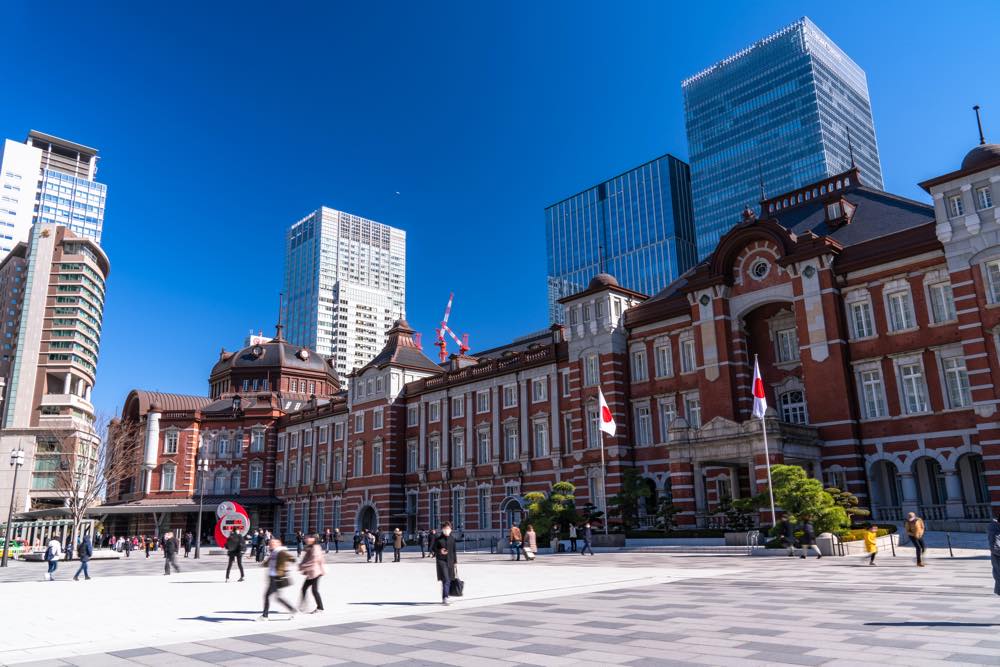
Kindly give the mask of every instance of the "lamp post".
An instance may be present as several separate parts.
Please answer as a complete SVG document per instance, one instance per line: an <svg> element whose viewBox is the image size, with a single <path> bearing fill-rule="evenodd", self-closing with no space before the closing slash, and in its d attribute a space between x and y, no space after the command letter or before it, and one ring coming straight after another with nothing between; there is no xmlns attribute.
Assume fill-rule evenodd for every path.
<svg viewBox="0 0 1000 667"><path fill-rule="evenodd" d="M25 455L23 448L19 446L17 450L12 450L10 456L10 464L14 469L11 497L4 538L3 553L0 559L0 567L7 567L8 555L11 547L12 525L12 516L15 499L17 475L20 467L24 465Z"/></svg>
<svg viewBox="0 0 1000 667"><path fill-rule="evenodd" d="M209 468L209 461L205 458L199 458L197 462L197 476L199 480L199 511L198 516L194 559L200 559L200 546L202 531L202 523L204 492L204 486L205 476Z"/></svg>

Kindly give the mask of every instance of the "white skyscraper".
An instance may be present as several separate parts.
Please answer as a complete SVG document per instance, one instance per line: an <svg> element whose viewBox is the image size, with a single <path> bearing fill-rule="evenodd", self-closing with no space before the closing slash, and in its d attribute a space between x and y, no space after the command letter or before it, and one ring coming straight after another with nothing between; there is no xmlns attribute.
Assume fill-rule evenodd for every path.
<svg viewBox="0 0 1000 667"><path fill-rule="evenodd" d="M32 130L23 143L6 139L0 149L0 261L19 243L28 241L31 227L35 222L63 225L76 235L100 242L106 201L106 185L96 181L98 150L89 147Z"/></svg>
<svg viewBox="0 0 1000 667"><path fill-rule="evenodd" d="M291 226L286 235L285 291L287 302L285 329L288 340L296 344L306 346L334 359L334 366L341 379L355 368L362 366L375 357L385 344L385 334L395 320L405 314L405 231L361 217L326 207L322 207Z"/></svg>

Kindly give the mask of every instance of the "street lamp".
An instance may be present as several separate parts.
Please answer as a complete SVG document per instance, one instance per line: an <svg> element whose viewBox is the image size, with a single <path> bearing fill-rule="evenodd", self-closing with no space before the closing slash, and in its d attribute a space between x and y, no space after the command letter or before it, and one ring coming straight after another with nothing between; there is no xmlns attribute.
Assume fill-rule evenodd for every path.
<svg viewBox="0 0 1000 667"><path fill-rule="evenodd" d="M19 446L17 450L12 450L10 456L10 464L14 469L11 497L6 526L2 557L0 557L0 567L7 567L8 554L11 548L12 524L12 517L15 499L16 485L18 469L24 465L25 455L23 448Z"/></svg>
<svg viewBox="0 0 1000 667"><path fill-rule="evenodd" d="M200 559L200 544L202 532L202 521L204 494L204 488L205 476L209 468L209 461L205 458L199 458L197 462L197 470L200 488L199 509L197 524L195 554L194 559Z"/></svg>

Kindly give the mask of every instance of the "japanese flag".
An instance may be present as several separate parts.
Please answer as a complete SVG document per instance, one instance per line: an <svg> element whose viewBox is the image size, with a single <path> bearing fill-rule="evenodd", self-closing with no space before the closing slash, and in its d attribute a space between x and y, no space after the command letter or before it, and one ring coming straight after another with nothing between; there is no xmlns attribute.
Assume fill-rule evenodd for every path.
<svg viewBox="0 0 1000 667"><path fill-rule="evenodd" d="M600 418L599 429L613 437L615 436L616 430L616 425L612 413L609 408L602 391L599 387L599 416Z"/></svg>
<svg viewBox="0 0 1000 667"><path fill-rule="evenodd" d="M754 372L752 388L753 401L752 416L759 418L763 418L767 409L767 405L763 381L759 369L758 363L755 357L754 366Z"/></svg>

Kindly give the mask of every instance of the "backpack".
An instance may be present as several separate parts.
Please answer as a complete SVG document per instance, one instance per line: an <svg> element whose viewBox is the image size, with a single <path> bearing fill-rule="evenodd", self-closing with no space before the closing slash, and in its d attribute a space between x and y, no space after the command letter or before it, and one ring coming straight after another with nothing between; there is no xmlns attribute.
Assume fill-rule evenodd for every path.
<svg viewBox="0 0 1000 667"><path fill-rule="evenodd" d="M384 540L384 536L382 533L378 533L375 538L375 545L378 549L384 547L385 542Z"/></svg>
<svg viewBox="0 0 1000 667"><path fill-rule="evenodd" d="M47 548L44 555L44 560L47 561L51 561L53 558L53 551L51 547L47 547Z"/></svg>

